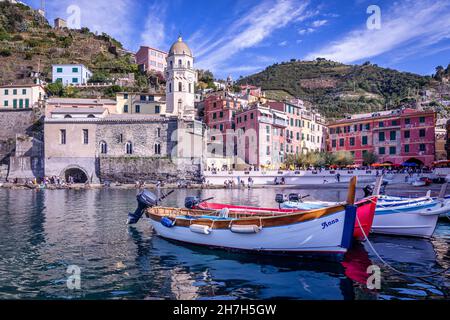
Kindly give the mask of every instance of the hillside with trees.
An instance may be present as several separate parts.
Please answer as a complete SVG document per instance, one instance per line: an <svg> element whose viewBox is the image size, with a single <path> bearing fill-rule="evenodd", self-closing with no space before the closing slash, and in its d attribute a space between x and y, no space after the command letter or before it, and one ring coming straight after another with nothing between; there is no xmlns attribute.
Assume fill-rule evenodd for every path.
<svg viewBox="0 0 450 320"><path fill-rule="evenodd" d="M424 96L424 91L437 85L437 80L432 77L418 75L380 67L369 62L362 65L348 65L319 58L314 61L300 61L294 60L270 66L260 73L243 78L238 81L239 84L249 84L260 86L268 92L268 96L271 97L271 92L276 92L279 99L281 92L285 92L287 96L295 96L312 103L326 116L332 118L339 118L346 114L351 114L361 112L371 112L395 108L403 104L415 105ZM438 70L438 77L443 77L450 68Z"/></svg>
<svg viewBox="0 0 450 320"><path fill-rule="evenodd" d="M106 34L96 35L87 28L77 30L65 28L61 29L52 28L47 20L35 10L25 5L6 2L0 2L0 69L0 84L21 83L32 83L37 75L44 81L51 83L51 64L65 64L80 63L86 65L93 73L92 82L103 83L110 83L116 79L134 73L136 90L148 89L149 78L140 72L132 54L124 49L121 43ZM77 89L71 89L67 92L61 88L52 88L52 91L64 96L73 96L94 95L100 92L81 92ZM115 92L125 89L115 86L103 90L101 94L113 96Z"/></svg>

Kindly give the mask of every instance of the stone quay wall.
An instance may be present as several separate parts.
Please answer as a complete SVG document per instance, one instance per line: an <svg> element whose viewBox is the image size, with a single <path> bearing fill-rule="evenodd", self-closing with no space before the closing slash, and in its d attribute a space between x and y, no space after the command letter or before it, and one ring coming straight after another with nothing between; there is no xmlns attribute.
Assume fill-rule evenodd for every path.
<svg viewBox="0 0 450 320"><path fill-rule="evenodd" d="M181 180L200 181L200 165L183 164L185 165L175 164L170 158L155 158L133 157L125 157L103 157L99 158L100 180L105 181L127 183L134 183L137 181L153 182L162 181L168 183L174 183Z"/></svg>

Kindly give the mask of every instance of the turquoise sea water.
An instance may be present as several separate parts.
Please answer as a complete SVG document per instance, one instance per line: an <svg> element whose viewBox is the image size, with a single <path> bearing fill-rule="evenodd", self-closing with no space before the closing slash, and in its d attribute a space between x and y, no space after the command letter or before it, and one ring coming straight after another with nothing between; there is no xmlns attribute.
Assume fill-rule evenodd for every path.
<svg viewBox="0 0 450 320"><path fill-rule="evenodd" d="M94 190L82 191L68 190L52 191L8 190L0 189L0 299L273 299L277 298L296 299L449 299L449 277L442 275L432 279L420 280L399 275L383 267L366 245L356 245L341 262L302 257L282 256L269 256L230 252L182 245L164 240L156 236L146 222L142 221L135 227L125 226L127 213L136 209L135 190ZM375 236L371 238L377 250L389 263L405 272L422 274L438 272L450 266L450 221L441 221L432 241L413 239ZM183 207L185 196L194 195L205 197L215 196L217 201L235 204L274 206L275 193L281 190L257 189L251 190L179 190L167 200L166 205ZM312 198L329 201L345 200L346 190L302 190L302 194L310 194ZM381 290L372 291L366 288L367 267L374 264L381 266L382 273ZM68 267L74 265L80 268L80 290L68 290Z"/></svg>

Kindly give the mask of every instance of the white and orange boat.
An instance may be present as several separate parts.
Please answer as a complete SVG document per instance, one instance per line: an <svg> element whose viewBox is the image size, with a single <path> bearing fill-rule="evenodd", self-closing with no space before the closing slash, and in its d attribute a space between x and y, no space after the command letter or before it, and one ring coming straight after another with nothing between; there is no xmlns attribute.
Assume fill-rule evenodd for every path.
<svg viewBox="0 0 450 320"><path fill-rule="evenodd" d="M191 244L212 247L259 252L296 253L325 253L342 254L346 252L351 245L353 237L357 206L355 206L355 195L356 177L350 183L347 202L341 204L325 208L314 210L281 214L277 212L234 212L227 208L214 212L206 212L202 210L196 210L161 207L157 207L158 202L154 197L147 194L141 194L138 198L150 199L145 204L140 206L136 213L130 216L129 223L136 223L140 215L145 212L147 218L158 235L164 238Z"/></svg>

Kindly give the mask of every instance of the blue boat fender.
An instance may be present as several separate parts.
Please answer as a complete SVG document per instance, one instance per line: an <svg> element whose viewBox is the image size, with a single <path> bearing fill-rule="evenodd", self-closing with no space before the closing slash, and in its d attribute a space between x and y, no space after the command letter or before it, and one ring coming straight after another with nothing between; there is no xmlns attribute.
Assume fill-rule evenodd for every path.
<svg viewBox="0 0 450 320"><path fill-rule="evenodd" d="M166 217L165 217L161 219L161 224L166 227L169 228L171 228L175 226L176 221L174 221Z"/></svg>

